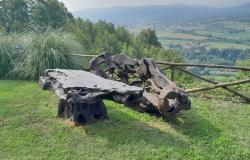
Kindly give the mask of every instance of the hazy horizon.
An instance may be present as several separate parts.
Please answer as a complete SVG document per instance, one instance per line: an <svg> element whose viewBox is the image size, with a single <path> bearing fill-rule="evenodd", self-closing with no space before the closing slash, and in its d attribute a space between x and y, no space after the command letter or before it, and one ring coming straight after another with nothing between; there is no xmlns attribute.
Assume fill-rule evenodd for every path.
<svg viewBox="0 0 250 160"><path fill-rule="evenodd" d="M127 1L119 0L58 0L64 3L69 10L70 11L75 11L85 9L98 8L117 7L134 7L138 6L157 5L170 5L177 4L196 5L203 5L213 7L228 7L235 6L250 2L250 0L236 0L238 1L232 0L183 0L136 0L138 1L130 0L125 0Z"/></svg>

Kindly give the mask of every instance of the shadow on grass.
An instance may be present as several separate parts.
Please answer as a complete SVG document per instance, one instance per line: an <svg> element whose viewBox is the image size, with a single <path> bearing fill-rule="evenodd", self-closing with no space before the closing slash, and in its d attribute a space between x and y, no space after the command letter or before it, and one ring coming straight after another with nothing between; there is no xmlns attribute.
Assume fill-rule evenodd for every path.
<svg viewBox="0 0 250 160"><path fill-rule="evenodd" d="M110 108L108 112L109 114L109 120L102 123L97 124L88 126L85 127L88 135L101 137L105 138L108 142L109 147L126 144L135 145L141 144L145 145L149 145L157 147L162 146L168 146L180 150L189 148L190 149L194 147L189 141L187 137L196 139L204 139L211 140L220 136L220 131L213 126L210 122L195 112L193 111L192 113L182 117L184 123L179 123L175 121L167 121L163 125L167 128L163 129L159 127L154 127L154 122L144 122L140 118L136 118L136 116L132 116L126 112L121 111L114 108ZM162 120L155 120L159 122ZM143 114L142 112L137 114Z"/></svg>
<svg viewBox="0 0 250 160"><path fill-rule="evenodd" d="M220 133L221 131L217 128L207 119L201 115L194 109L191 110L186 112L179 113L181 114L176 116L178 117L177 118L169 121L167 121L176 131L193 139L207 141L213 141L213 140L218 138L221 134Z"/></svg>

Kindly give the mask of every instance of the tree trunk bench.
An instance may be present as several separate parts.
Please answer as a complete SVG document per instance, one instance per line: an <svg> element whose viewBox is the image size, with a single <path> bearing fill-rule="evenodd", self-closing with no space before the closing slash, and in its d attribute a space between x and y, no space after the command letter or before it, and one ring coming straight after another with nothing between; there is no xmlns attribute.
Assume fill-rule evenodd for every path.
<svg viewBox="0 0 250 160"><path fill-rule="evenodd" d="M109 80L88 72L80 70L51 69L45 71L45 75L40 77L39 82L42 88L46 90L51 90L59 97L58 112L58 117L72 121L77 125L90 124L102 121L108 118L107 111L104 103L103 102L104 99L113 101L124 104L128 106L132 106L138 104L142 101L143 97L143 89L138 87L132 86L127 85L127 84L111 80Z"/></svg>

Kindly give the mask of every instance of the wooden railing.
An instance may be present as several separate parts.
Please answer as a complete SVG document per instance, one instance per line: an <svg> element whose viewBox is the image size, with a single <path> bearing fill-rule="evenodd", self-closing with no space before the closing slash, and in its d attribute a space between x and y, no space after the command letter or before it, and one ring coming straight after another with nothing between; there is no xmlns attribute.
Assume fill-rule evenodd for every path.
<svg viewBox="0 0 250 160"><path fill-rule="evenodd" d="M197 78L212 84L211 86L201 88L189 89L185 90L189 93L192 93L210 90L218 88L222 88L232 93L237 96L241 97L243 99L248 102L250 102L250 97L249 97L230 88L228 87L230 86L242 84L250 83L250 77L247 79L237 81L226 83L220 83L213 80L211 80L196 74L192 72L182 68L180 68L184 66L187 67L202 67L209 68L228 69L235 70L239 71L250 72L250 67L230 66L224 65L204 64L199 64L179 63L175 63L160 61L156 61L156 63L161 65L165 65L167 67L162 68L162 70L171 69L171 80L174 81L175 81L175 71L178 70ZM88 55L74 54L74 56L82 57L91 58L95 57L97 55Z"/></svg>

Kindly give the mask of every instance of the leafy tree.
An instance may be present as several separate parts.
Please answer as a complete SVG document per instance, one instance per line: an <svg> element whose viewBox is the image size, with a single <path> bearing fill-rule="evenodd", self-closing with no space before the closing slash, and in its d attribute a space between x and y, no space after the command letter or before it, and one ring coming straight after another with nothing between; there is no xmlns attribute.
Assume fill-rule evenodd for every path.
<svg viewBox="0 0 250 160"><path fill-rule="evenodd" d="M115 33L118 41L120 41L124 42L128 44L131 42L131 37L132 37L128 31L123 27L119 27L121 26L117 27Z"/></svg>
<svg viewBox="0 0 250 160"><path fill-rule="evenodd" d="M94 25L91 21L87 20L83 20L79 18L77 19L75 19L71 24L67 26L67 31L71 32L72 33L77 37L80 42L80 43L84 44L84 45L87 50L91 50L92 47L94 42L95 42L96 32L95 26Z"/></svg>
<svg viewBox="0 0 250 160"><path fill-rule="evenodd" d="M22 31L27 25L29 21L29 17L30 9L28 5L26 0L4 0L1 2L0 15L0 24L7 32L14 31Z"/></svg>
<svg viewBox="0 0 250 160"><path fill-rule="evenodd" d="M97 22L95 26L97 31L99 34L103 34L105 32L111 33L111 34L115 32L115 28L114 24L106 22L106 21L101 20Z"/></svg>
<svg viewBox="0 0 250 160"><path fill-rule="evenodd" d="M149 46L162 47L160 41L159 43L158 38L156 34L155 30L149 29L145 29L141 31L137 37L138 41L147 46Z"/></svg>
<svg viewBox="0 0 250 160"><path fill-rule="evenodd" d="M147 32L143 31L140 35L136 37L123 27L115 27L114 24L103 21L98 21L97 23L93 23L88 20L83 20L78 18L74 20L74 21L67 30L75 35L87 51L89 53L93 53L97 54L104 51L108 51L114 54L123 53L127 53L131 57L140 59L144 57L157 59L158 60L165 60L169 61L178 62L183 61L178 51L172 50L167 50L163 49L157 39L158 39L154 31L150 30ZM149 39L147 43L142 45L142 42L138 40L138 37L143 37L143 36Z"/></svg>
<svg viewBox="0 0 250 160"><path fill-rule="evenodd" d="M244 49L238 49L232 48L224 49L213 48L209 49L199 49L198 51L192 50L189 51L183 50L183 54L186 60L191 61L197 63L212 63L224 65L235 65L238 60L242 60L246 59L250 52L250 50L248 49L242 50ZM194 61L194 60L198 60L199 61Z"/></svg>
<svg viewBox="0 0 250 160"><path fill-rule="evenodd" d="M67 9L62 2L58 2L57 0L36 0L32 8L31 17L31 23L35 25L36 26L46 27L59 28L64 27L67 23L73 19L73 17L71 13L67 11Z"/></svg>

